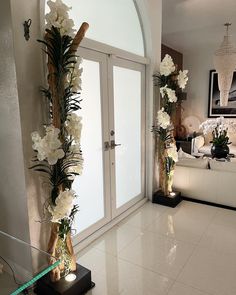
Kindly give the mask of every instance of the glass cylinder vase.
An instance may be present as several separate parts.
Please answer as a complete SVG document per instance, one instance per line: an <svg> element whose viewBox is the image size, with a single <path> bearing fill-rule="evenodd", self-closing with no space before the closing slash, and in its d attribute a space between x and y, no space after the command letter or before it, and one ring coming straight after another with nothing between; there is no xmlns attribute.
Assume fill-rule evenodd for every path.
<svg viewBox="0 0 236 295"><path fill-rule="evenodd" d="M61 262L58 267L53 270L50 274L51 281L54 282L58 281L63 277L67 275L70 271L75 271L76 269L76 260L73 249L71 237L71 233L69 231L66 236L62 238L59 233L59 224L57 223L52 223L51 228L51 234L50 239L48 245L48 253L51 253L50 254Z"/></svg>

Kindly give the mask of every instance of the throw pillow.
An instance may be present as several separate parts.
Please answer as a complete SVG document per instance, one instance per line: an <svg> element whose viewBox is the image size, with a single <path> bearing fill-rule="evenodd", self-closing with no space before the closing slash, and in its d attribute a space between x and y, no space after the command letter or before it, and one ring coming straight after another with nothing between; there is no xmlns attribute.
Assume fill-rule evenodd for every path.
<svg viewBox="0 0 236 295"><path fill-rule="evenodd" d="M179 159L188 158L194 159L195 157L183 151L181 147L180 148L178 152L178 157Z"/></svg>
<svg viewBox="0 0 236 295"><path fill-rule="evenodd" d="M198 136L192 139L193 151L194 153L198 153L200 148L204 145L205 141L203 136L201 135L199 136Z"/></svg>

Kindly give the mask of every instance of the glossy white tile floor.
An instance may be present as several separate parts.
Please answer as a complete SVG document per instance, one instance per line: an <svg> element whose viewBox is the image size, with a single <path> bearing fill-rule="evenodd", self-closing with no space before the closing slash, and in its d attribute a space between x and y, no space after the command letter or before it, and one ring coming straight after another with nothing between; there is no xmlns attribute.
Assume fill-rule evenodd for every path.
<svg viewBox="0 0 236 295"><path fill-rule="evenodd" d="M165 207L148 202L141 208L109 231L80 253L78 262L92 270L92 277L97 286L87 294L92 295L115 295L119 294L126 295L236 295L236 212L232 211L189 202L183 202L175 209Z"/></svg>

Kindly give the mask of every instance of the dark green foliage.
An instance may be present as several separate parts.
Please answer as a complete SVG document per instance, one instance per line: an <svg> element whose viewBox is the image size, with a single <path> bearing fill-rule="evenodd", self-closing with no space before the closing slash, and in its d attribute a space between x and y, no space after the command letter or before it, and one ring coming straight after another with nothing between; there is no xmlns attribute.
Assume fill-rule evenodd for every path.
<svg viewBox="0 0 236 295"><path fill-rule="evenodd" d="M59 99L60 111L60 116L61 124L64 124L69 113L76 111L80 109L80 93L72 91L73 85L71 80L66 88L65 85L65 80L66 76L72 72L76 64L76 55L70 52L70 48L72 44L73 39L69 36L65 35L61 36L58 28L52 27L52 30L47 29L47 40L37 40L46 46L46 50L44 50L48 56L55 70L55 72L51 75L54 75L57 82L57 94ZM48 100L51 107L54 99L50 89L43 88L42 91L44 95ZM52 116L52 109L49 114Z"/></svg>
<svg viewBox="0 0 236 295"><path fill-rule="evenodd" d="M229 137L227 135L227 131L229 130L225 129L227 130L219 130L219 126L218 126L212 131L213 139L211 142L212 143L215 145L220 146L225 146L231 144L231 142L229 142Z"/></svg>
<svg viewBox="0 0 236 295"><path fill-rule="evenodd" d="M154 86L165 87L166 85L173 90L177 90L178 88L178 86L175 79L172 78L175 76L175 72L173 75L166 76L162 75L161 76L159 72L158 74L153 75Z"/></svg>
<svg viewBox="0 0 236 295"><path fill-rule="evenodd" d="M62 220L59 226L59 234L60 238L64 239L69 231L71 230L71 226L73 222L75 214L78 212L78 207L79 209L78 205L75 205L72 210L70 216L70 218L66 218Z"/></svg>
<svg viewBox="0 0 236 295"><path fill-rule="evenodd" d="M50 108L50 118L53 119L53 102L58 101L61 127L59 137L62 143L62 148L65 154L63 158L58 160L55 165L49 165L48 161L39 161L35 156L32 161L33 165L29 168L42 173L47 177L51 187L51 194L50 203L55 206L57 197L62 190L71 189L74 177L79 173L73 172L73 168L79 165L82 165L82 152L74 153L69 150L72 144L72 138L68 135L65 127L65 123L69 114L80 109L80 105L81 101L79 92L74 92L73 89L72 74L75 68L77 56L69 50L72 44L73 39L70 36L66 35L61 36L60 32L58 28L53 27L46 30L46 36L45 40L37 40L41 43L45 45L44 51L47 55L50 62L55 72L50 73L49 79L53 78L55 82L55 89L46 88L42 88L41 91L48 101ZM75 205L71 213L70 218L65 218L61 221L59 229L59 234L61 238L64 238L71 228L74 216L78 210L78 206Z"/></svg>
<svg viewBox="0 0 236 295"><path fill-rule="evenodd" d="M174 162L172 158L168 157L166 157L165 160L166 170L166 174L169 175L171 171L174 164Z"/></svg>
<svg viewBox="0 0 236 295"><path fill-rule="evenodd" d="M170 144L173 139L170 131L172 131L172 129L164 129L159 126L153 126L151 131L156 135L159 136L160 140L166 144L164 145L166 145Z"/></svg>

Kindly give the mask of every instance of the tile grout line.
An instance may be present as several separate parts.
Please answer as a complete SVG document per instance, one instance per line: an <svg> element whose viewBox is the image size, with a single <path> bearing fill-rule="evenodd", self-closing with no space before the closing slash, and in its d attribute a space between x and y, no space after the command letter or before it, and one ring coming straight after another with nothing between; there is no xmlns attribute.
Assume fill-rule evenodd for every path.
<svg viewBox="0 0 236 295"><path fill-rule="evenodd" d="M207 231L209 228L211 224L212 226L213 220L214 220L217 213L218 213L218 208L215 213L212 217L208 225L203 232L198 242L197 243L198 246L200 246L200 243L204 235Z"/></svg>
<svg viewBox="0 0 236 295"><path fill-rule="evenodd" d="M178 279L183 271L183 270L187 264L193 256L198 246L199 248L200 241L201 241L203 236L206 232L211 224L216 215L218 211L218 208L215 213L210 220L207 226L206 227L206 228L200 236L200 238L198 242L194 245L194 248L191 254L181 269L175 280L175 283L180 283L184 285L188 286L192 288L200 291L209 295L213 295L215 294L211 294L203 290L201 290L190 285L188 285L180 281L178 281ZM208 205L203 205L206 206L208 207Z"/></svg>

